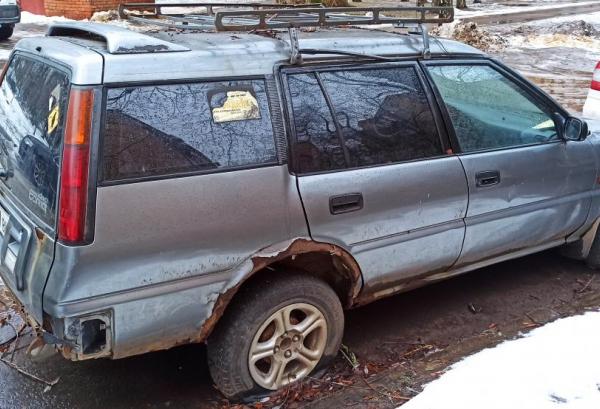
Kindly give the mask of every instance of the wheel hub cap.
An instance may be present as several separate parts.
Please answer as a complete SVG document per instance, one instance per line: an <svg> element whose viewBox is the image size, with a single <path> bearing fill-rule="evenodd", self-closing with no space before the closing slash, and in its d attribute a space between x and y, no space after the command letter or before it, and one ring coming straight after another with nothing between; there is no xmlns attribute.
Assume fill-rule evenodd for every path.
<svg viewBox="0 0 600 409"><path fill-rule="evenodd" d="M327 341L327 325L324 315L313 305L305 303L297 303L279 309L266 320L256 333L250 348L248 360L250 373L254 381L260 386L266 389L275 390L280 388L309 374L319 362L323 354Z"/></svg>

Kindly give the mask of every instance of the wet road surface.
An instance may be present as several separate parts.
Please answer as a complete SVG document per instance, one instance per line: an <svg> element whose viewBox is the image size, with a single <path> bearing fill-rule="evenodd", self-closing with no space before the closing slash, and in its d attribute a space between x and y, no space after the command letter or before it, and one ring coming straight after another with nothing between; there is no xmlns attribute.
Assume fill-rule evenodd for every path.
<svg viewBox="0 0 600 409"><path fill-rule="evenodd" d="M581 263L565 259L551 251L541 254L503 263L437 284L380 301L347 313L344 343L357 355L358 359L390 365L405 351L407 345L426 343L444 347L480 333L494 323L500 326L539 308L546 308L570 302L578 296L577 292L592 276L592 271ZM41 364L30 362L23 350L16 352L14 362L28 371L49 381L60 377L58 384L44 394L44 385L29 379L0 362L0 409L25 408L29 409L112 408L217 408L223 404L222 398L212 387L203 346L187 346L117 361L102 360L73 363L56 356ZM593 280L585 291L600 291L600 280ZM469 304L475 305L480 311L475 315L469 308ZM356 407L367 407L359 402ZM345 365L341 359L336 365ZM21 346L28 343L24 339Z"/></svg>
<svg viewBox="0 0 600 409"><path fill-rule="evenodd" d="M498 58L508 66L516 70L537 85L570 111L575 114L581 113L584 104L588 93L593 71L600 58L600 52L588 51L566 47L554 47L539 49L532 48L524 49L507 49L493 55ZM585 59L581 57L585 54Z"/></svg>

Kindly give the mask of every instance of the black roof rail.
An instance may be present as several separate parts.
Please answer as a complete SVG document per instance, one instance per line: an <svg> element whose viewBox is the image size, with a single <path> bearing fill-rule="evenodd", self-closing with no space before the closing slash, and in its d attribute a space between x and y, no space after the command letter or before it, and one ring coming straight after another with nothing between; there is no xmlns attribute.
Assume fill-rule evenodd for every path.
<svg viewBox="0 0 600 409"><path fill-rule="evenodd" d="M426 24L439 24L452 22L454 18L454 6L429 6L425 5L388 7L341 7L329 8L314 4L284 5L268 3L126 3L119 6L119 17L136 23L154 26L163 26L174 29L185 30L218 31L250 31L288 29L290 38L291 54L290 62L295 63L301 61L301 52L298 39L297 29L304 27L319 27L326 28L363 25L373 25L390 24L398 26L417 26L417 32L423 36L423 55L426 59L430 56L428 30Z"/></svg>
<svg viewBox="0 0 600 409"><path fill-rule="evenodd" d="M429 23L439 24L452 22L454 18L454 7L450 6L350 7L327 8L312 4L292 5L283 5L267 3L126 3L119 6L120 18L143 24L166 26L183 30L249 31L313 27L336 27L352 25L377 25L381 24L414 25ZM164 12L164 8L184 8L186 12Z"/></svg>

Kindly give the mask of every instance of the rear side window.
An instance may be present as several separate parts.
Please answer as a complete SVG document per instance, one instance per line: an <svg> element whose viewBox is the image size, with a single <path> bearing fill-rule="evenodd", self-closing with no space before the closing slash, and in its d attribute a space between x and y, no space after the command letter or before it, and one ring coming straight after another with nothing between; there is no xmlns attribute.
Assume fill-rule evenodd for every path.
<svg viewBox="0 0 600 409"><path fill-rule="evenodd" d="M17 54L10 63L0 89L0 170L6 174L1 183L21 202L33 213L49 226L54 227L55 221L59 167L62 149L63 131L65 121L69 91L69 77L65 72L37 60L22 56Z"/></svg>
<svg viewBox="0 0 600 409"><path fill-rule="evenodd" d="M306 173L386 164L441 156L443 151L433 114L421 83L413 67L398 67L385 69L349 70L291 75L288 80L296 134L295 156L299 172Z"/></svg>
<svg viewBox="0 0 600 409"><path fill-rule="evenodd" d="M249 80L186 84L147 86L109 89L107 93L106 116L103 145L103 179L109 181L234 168L275 163L277 155L264 80Z"/></svg>

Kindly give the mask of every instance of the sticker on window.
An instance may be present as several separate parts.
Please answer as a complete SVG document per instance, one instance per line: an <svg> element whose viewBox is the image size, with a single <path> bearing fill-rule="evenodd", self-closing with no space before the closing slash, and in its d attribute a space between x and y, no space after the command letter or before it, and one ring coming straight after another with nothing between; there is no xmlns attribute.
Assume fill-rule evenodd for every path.
<svg viewBox="0 0 600 409"><path fill-rule="evenodd" d="M213 108L212 112L214 123L220 123L256 119L260 119L260 115L258 103L255 97L248 91L227 91L225 100L220 107Z"/></svg>
<svg viewBox="0 0 600 409"><path fill-rule="evenodd" d="M60 119L60 96L61 88L59 84L52 92L49 99L49 103L48 126L48 134L51 134L58 127Z"/></svg>

